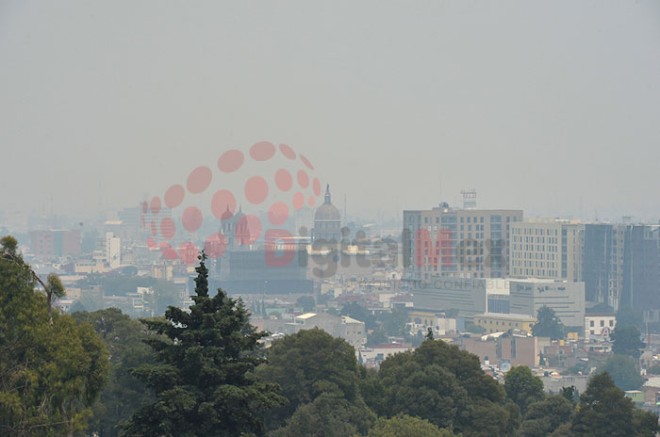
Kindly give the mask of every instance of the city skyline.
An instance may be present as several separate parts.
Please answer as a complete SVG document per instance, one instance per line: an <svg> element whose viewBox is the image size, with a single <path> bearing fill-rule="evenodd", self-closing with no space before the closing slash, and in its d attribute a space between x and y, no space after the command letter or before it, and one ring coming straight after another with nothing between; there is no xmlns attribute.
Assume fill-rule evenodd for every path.
<svg viewBox="0 0 660 437"><path fill-rule="evenodd" d="M337 3L313 9L303 2L278 5L199 4L196 8L150 1L132 6L128 15L121 4L4 2L0 9L0 80L7 85L0 92L0 115L5 123L0 135L6 166L0 174L0 211L52 211L58 215L90 215L102 209L119 209L146 201L199 165L213 166L220 153L266 140L290 145L313 161L322 184L331 183L340 209L361 217L400 217L400 211L430 208L443 201L460 207L460 190L473 187L479 192L479 208L522 208L527 216L571 217L615 221L626 215L641 221L658 221L658 193L653 191L657 173L660 108L660 5L654 2L618 3L448 2L410 6L376 2Z"/></svg>

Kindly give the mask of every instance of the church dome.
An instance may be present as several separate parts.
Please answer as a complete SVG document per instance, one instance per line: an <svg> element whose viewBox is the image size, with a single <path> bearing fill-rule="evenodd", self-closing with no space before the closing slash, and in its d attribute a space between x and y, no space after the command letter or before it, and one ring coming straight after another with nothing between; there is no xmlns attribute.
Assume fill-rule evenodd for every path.
<svg viewBox="0 0 660 437"><path fill-rule="evenodd" d="M315 221L341 221L341 216L339 210L332 204L331 200L331 196L328 185L326 189L324 204L317 208L314 218Z"/></svg>

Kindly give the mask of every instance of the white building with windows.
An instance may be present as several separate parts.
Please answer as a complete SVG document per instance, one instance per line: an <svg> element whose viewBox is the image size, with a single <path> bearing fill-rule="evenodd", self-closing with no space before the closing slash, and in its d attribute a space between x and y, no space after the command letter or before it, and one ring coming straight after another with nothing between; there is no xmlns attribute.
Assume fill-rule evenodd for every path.
<svg viewBox="0 0 660 437"><path fill-rule="evenodd" d="M585 317L585 323L584 338L588 340L609 340L610 334L614 330L616 323L616 318L614 314L587 314Z"/></svg>

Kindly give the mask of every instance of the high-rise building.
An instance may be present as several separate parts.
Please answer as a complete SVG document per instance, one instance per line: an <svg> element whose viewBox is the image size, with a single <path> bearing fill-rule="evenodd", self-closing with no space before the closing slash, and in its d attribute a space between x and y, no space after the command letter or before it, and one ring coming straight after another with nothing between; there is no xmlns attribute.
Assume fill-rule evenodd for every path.
<svg viewBox="0 0 660 437"><path fill-rule="evenodd" d="M626 225L601 224L585 224L584 231L582 255L583 259L582 268L582 274L585 285L586 301L606 304L610 307L617 308L623 288L623 265Z"/></svg>
<svg viewBox="0 0 660 437"><path fill-rule="evenodd" d="M442 203L437 207L427 210L408 210L403 213L402 253L405 270L405 279L414 287L419 287L429 283L434 276L450 276L468 278L494 278L507 276L509 271L507 244L511 225L523 219L523 210L510 210L460 209L452 208L446 203Z"/></svg>
<svg viewBox="0 0 660 437"><path fill-rule="evenodd" d="M510 253L511 277L554 279L585 283L585 300L593 304L605 304L615 310L622 306L628 306L641 311L660 310L660 225L605 224L601 223L587 224L572 223L567 221L556 220L541 222L523 222L514 224L511 228Z"/></svg>
<svg viewBox="0 0 660 437"><path fill-rule="evenodd" d="M625 240L623 252L623 287L619 306L628 306L641 311L656 310L660 309L660 225L626 225L625 230Z"/></svg>
<svg viewBox="0 0 660 437"><path fill-rule="evenodd" d="M581 241L584 225L561 220L554 220L550 221L529 221L514 223L511 227L509 249L510 277L521 278L531 277L536 278L566 280L572 282L582 281L582 245Z"/></svg>

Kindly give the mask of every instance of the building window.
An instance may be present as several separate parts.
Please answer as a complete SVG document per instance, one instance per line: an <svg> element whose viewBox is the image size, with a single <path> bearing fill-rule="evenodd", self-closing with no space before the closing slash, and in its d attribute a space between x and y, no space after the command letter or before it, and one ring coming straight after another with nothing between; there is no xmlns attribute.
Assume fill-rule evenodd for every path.
<svg viewBox="0 0 660 437"><path fill-rule="evenodd" d="M601 320L600 323L600 327L604 327L605 325L604 320Z"/></svg>
<svg viewBox="0 0 660 437"><path fill-rule="evenodd" d="M592 319L590 322L590 327L594 327L594 322Z"/></svg>

